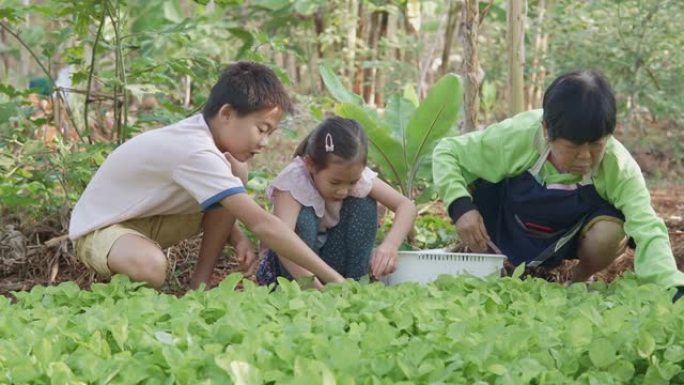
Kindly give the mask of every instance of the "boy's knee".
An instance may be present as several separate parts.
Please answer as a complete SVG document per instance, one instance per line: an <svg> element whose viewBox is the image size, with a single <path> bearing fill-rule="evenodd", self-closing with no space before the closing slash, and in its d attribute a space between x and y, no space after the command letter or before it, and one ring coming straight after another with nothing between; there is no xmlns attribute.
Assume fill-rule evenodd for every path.
<svg viewBox="0 0 684 385"><path fill-rule="evenodd" d="M165 283L168 265L166 257L162 251L149 240L133 235L126 235L115 242L110 251L108 258L108 266L112 273L120 273L128 276L132 280L145 282L156 289L160 287Z"/></svg>
<svg viewBox="0 0 684 385"><path fill-rule="evenodd" d="M164 254L160 251L159 253L155 253L154 256L151 256L142 267L145 277L141 280L149 283L149 285L155 288L161 287L164 283L166 279L168 264L167 260Z"/></svg>
<svg viewBox="0 0 684 385"><path fill-rule="evenodd" d="M160 251L146 255L141 255L137 258L131 260L130 269L127 274L132 280L145 282L150 286L154 288L160 288L165 282L167 273L168 263L164 254Z"/></svg>

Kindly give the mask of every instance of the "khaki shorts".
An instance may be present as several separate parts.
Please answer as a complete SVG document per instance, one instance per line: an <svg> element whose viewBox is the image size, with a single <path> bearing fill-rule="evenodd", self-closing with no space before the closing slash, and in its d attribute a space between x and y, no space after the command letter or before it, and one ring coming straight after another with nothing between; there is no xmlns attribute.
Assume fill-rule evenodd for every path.
<svg viewBox="0 0 684 385"><path fill-rule="evenodd" d="M111 272L107 264L108 255L114 243L122 236L128 234L137 235L156 243L162 249L173 245L183 240L191 237L199 233L201 229L202 213L193 214L158 216L135 219L96 230L76 240L74 246L77 258L89 268L104 276L110 276Z"/></svg>

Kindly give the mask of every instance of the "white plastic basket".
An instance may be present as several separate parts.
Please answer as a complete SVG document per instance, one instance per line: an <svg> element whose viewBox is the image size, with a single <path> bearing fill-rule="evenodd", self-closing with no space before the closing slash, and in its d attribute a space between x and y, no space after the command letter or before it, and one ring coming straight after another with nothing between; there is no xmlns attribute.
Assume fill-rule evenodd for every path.
<svg viewBox="0 0 684 385"><path fill-rule="evenodd" d="M398 255L398 268L394 273L383 278L382 281L389 285L392 285L408 281L426 283L433 281L441 274L456 275L467 274L482 277L501 272L505 256L500 254L466 253L447 252L442 249L432 249L417 251L400 251Z"/></svg>

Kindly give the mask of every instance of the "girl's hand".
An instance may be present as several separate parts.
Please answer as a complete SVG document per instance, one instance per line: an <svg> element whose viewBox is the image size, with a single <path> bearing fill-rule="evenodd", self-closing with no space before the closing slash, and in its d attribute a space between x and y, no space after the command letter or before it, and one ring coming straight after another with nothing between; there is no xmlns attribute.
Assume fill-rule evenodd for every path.
<svg viewBox="0 0 684 385"><path fill-rule="evenodd" d="M387 244L383 242L375 251L371 259L371 273L374 278L379 278L392 273L396 271L397 265L398 248Z"/></svg>
<svg viewBox="0 0 684 385"><path fill-rule="evenodd" d="M311 288L318 290L320 290L322 289L324 285L321 282L317 277L315 277L311 285Z"/></svg>
<svg viewBox="0 0 684 385"><path fill-rule="evenodd" d="M249 276L253 275L257 266L257 259L251 244L246 238L237 242L234 246L235 251L238 262L238 270L244 274L245 276Z"/></svg>
<svg viewBox="0 0 684 385"><path fill-rule="evenodd" d="M481 214L476 210L471 210L462 215L456 222L455 224L459 238L472 250L476 252L486 252L488 245L487 243L490 239L484 224Z"/></svg>
<svg viewBox="0 0 684 385"><path fill-rule="evenodd" d="M371 260L371 273L373 277L378 278L392 273L396 271L398 263L397 259L399 247L404 240L414 227L414 222L417 215L417 210L414 203L405 196L400 193L379 178L375 178L369 196L395 213L393 223L391 228L380 245L376 250Z"/></svg>

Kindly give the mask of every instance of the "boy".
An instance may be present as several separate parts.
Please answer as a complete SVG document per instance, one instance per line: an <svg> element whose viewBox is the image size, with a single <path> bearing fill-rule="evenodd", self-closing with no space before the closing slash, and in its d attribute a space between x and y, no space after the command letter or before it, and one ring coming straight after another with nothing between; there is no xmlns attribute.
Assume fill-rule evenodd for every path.
<svg viewBox="0 0 684 385"><path fill-rule="evenodd" d="M242 163L264 150L268 138L276 129L284 114L292 111L292 102L274 72L258 63L238 62L227 67L213 88L203 112L172 125L140 134L114 150L96 173L74 208L69 229L69 236L75 243L76 256L90 268L105 276L120 273L159 289L166 279L167 261L162 249L204 231L197 264L191 280L192 288L208 281L217 260L228 240L235 248L243 270L248 270L255 258L248 241L236 225L236 220L243 222L256 236L281 255L307 268L325 282L341 282L344 278L326 264L278 219L261 208L245 193L246 169Z"/></svg>

